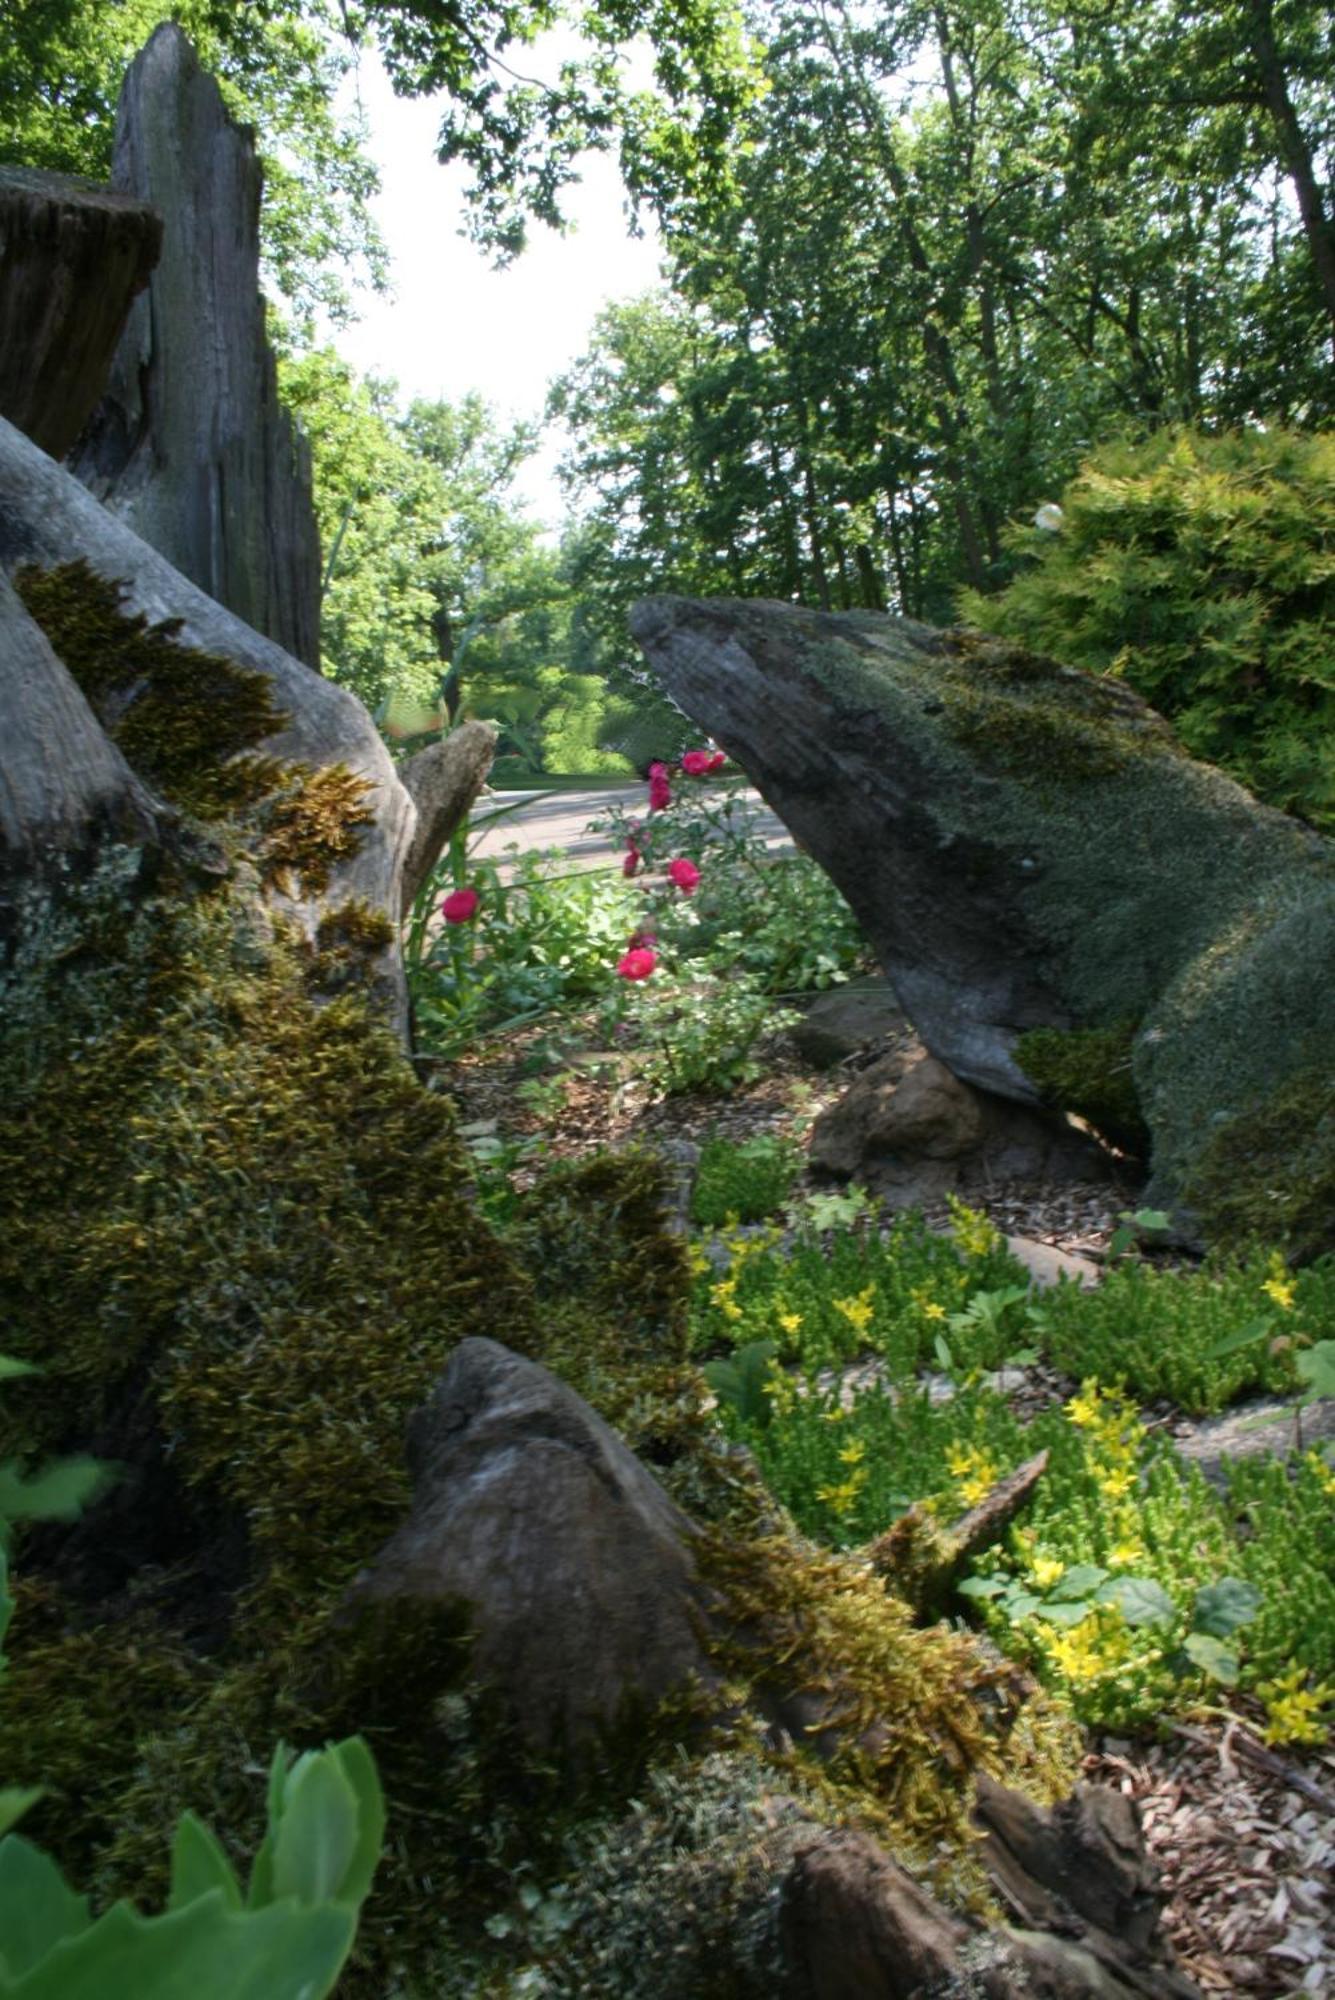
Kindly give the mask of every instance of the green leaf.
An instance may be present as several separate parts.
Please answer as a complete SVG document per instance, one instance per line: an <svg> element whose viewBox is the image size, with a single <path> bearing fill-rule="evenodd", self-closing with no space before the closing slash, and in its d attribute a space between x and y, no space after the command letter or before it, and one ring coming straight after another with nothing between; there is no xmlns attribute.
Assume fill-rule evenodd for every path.
<svg viewBox="0 0 1335 2000"><path fill-rule="evenodd" d="M3 2000L323 2000L334 1986L355 1934L355 1911L342 1904L304 1910L288 1901L257 1911L229 1912L217 1890L161 1917L145 1918L121 1901L80 1936L57 1944L23 1979L0 1984Z"/></svg>
<svg viewBox="0 0 1335 2000"><path fill-rule="evenodd" d="M40 1369L35 1365L8 1355L0 1354L0 1380L13 1379L40 1373Z"/></svg>
<svg viewBox="0 0 1335 2000"><path fill-rule="evenodd" d="M5 1835L45 1792L44 1787L32 1787L24 1788L0 1788L0 1835Z"/></svg>
<svg viewBox="0 0 1335 2000"><path fill-rule="evenodd" d="M224 1905L229 1910L241 1909L243 1900L240 1885L227 1855L216 1835L192 1812L186 1811L178 1823L173 1843L169 1910L175 1910L215 1890L221 1893Z"/></svg>
<svg viewBox="0 0 1335 2000"><path fill-rule="evenodd" d="M272 1894L275 1901L290 1897L311 1906L339 1900L344 1877L357 1849L357 1797L332 1751L309 1753L298 1760L289 1778L274 1850Z"/></svg>
<svg viewBox="0 0 1335 2000"><path fill-rule="evenodd" d="M1184 1640L1183 1651L1193 1663L1223 1685L1229 1687L1237 1686L1240 1666L1237 1652L1217 1637L1205 1631L1192 1631Z"/></svg>
<svg viewBox="0 0 1335 2000"><path fill-rule="evenodd" d="M966 1578L956 1586L957 1594L971 1599L988 1600L1002 1595L1006 1588L1005 1582L996 1577L971 1577Z"/></svg>
<svg viewBox="0 0 1335 2000"><path fill-rule="evenodd" d="M360 1903L369 1891L374 1874L382 1855L386 1818L384 1798L373 1754L363 1738L356 1736L342 1740L328 1752L337 1759L342 1775L352 1790L357 1804L356 1840L345 1869L339 1892L339 1901L353 1904Z"/></svg>
<svg viewBox="0 0 1335 2000"><path fill-rule="evenodd" d="M1335 1397L1335 1339L1319 1341L1309 1349L1301 1351L1295 1356L1294 1366L1299 1378L1308 1384L1307 1399Z"/></svg>
<svg viewBox="0 0 1335 2000"><path fill-rule="evenodd" d="M1087 1598L1077 1602L1049 1601L1040 1605L1040 1615L1046 1623L1061 1628L1069 1628L1081 1623L1090 1613L1091 1605Z"/></svg>
<svg viewBox="0 0 1335 2000"><path fill-rule="evenodd" d="M0 1844L0 1958L10 1979L19 1981L63 1940L85 1932L90 1922L88 1900L71 1890L52 1859L18 1835L8 1835Z"/></svg>
<svg viewBox="0 0 1335 2000"><path fill-rule="evenodd" d="M948 1344L942 1336L938 1334L934 1340L934 1349L935 1357L939 1367L946 1373L953 1373L955 1366L954 1356Z"/></svg>
<svg viewBox="0 0 1335 2000"><path fill-rule="evenodd" d="M1204 1358L1208 1360L1220 1359L1251 1345L1267 1335L1273 1327L1273 1316L1265 1316L1240 1330L1225 1336L1205 1350Z"/></svg>
<svg viewBox="0 0 1335 2000"><path fill-rule="evenodd" d="M1106 1569L1094 1564L1077 1564L1067 1569L1052 1588L1049 1597L1054 1602L1088 1597L1103 1585L1109 1574Z"/></svg>
<svg viewBox="0 0 1335 2000"><path fill-rule="evenodd" d="M1178 1615L1174 1601L1158 1583L1151 1579L1127 1576L1113 1579L1100 1593L1101 1601L1115 1603L1127 1623L1133 1626L1142 1626L1174 1623Z"/></svg>
<svg viewBox="0 0 1335 2000"><path fill-rule="evenodd" d="M1256 1586L1242 1579L1226 1575L1215 1583L1201 1588L1196 1597L1192 1621L1193 1631L1220 1639L1227 1637L1254 1618L1262 1603L1262 1593Z"/></svg>
<svg viewBox="0 0 1335 2000"><path fill-rule="evenodd" d="M1012 1621L1017 1622L1044 1609L1042 1599L1029 1592L1021 1590L1007 1596L1002 1607Z"/></svg>
<svg viewBox="0 0 1335 2000"><path fill-rule="evenodd" d="M25 1477L13 1461L0 1464L0 1519L15 1521L29 1519L73 1519L109 1482L113 1470L103 1462L80 1456L57 1462Z"/></svg>

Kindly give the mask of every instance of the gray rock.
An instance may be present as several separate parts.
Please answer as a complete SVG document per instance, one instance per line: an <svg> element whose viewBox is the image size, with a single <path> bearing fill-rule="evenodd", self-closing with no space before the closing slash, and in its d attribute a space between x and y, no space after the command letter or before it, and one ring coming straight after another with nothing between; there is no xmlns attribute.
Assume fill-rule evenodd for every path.
<svg viewBox="0 0 1335 2000"><path fill-rule="evenodd" d="M840 1101L816 1119L808 1151L812 1167L867 1184L894 1208L929 1205L950 1192L1014 1178L1092 1178L1102 1170L1104 1155L1078 1130L964 1084L922 1048L909 1042L860 1073Z"/></svg>
<svg viewBox="0 0 1335 2000"><path fill-rule="evenodd" d="M1267 1454L1283 1456L1320 1446L1335 1439L1335 1399L1324 1399L1303 1407L1297 1420L1295 1402L1261 1398L1237 1406L1220 1416L1184 1426L1174 1433L1173 1444L1180 1456L1196 1466L1212 1484L1223 1485L1224 1461Z"/></svg>
<svg viewBox="0 0 1335 2000"><path fill-rule="evenodd" d="M849 982L816 996L792 1031L792 1039L802 1055L817 1067L833 1067L868 1045L893 1035L905 1036L913 1034L894 991L884 978Z"/></svg>
<svg viewBox="0 0 1335 2000"><path fill-rule="evenodd" d="M1335 1216L1318 1192L1331 1161L1329 1094L1335 1056L1335 847L1297 820L1261 805L1222 773L1188 758L1162 718L1118 680L1078 672L972 633L940 633L912 621L869 612L823 613L789 604L662 597L635 606L631 628L667 692L738 761L795 837L843 891L926 1047L961 1080L1032 1106L1038 1095L1015 1055L1027 1030L1133 1027L1132 1075L1153 1145L1150 1205L1229 1215L1254 1187L1239 1188L1228 1161L1251 1158L1251 1135L1280 1094L1294 1143L1278 1158L1272 1145L1253 1172L1258 1213L1292 1215L1308 1253L1335 1245Z"/></svg>
<svg viewBox="0 0 1335 2000"><path fill-rule="evenodd" d="M1011 1253L1028 1271L1034 1286L1045 1290L1064 1279L1072 1280L1087 1289L1097 1286L1102 1276L1102 1267L1091 1259L1027 1237L1009 1235L1005 1241Z"/></svg>
<svg viewBox="0 0 1335 2000"><path fill-rule="evenodd" d="M488 1339L462 1340L432 1396L410 1421L408 1447L415 1497L407 1520L351 1586L346 1612L388 1601L463 1603L471 1613L474 1676L498 1691L526 1737L538 1747L559 1746L578 1758L636 1697L651 1704L695 1678L709 1685L714 1680L697 1635L697 1596L690 1523L625 1445L582 1399L546 1370Z"/></svg>

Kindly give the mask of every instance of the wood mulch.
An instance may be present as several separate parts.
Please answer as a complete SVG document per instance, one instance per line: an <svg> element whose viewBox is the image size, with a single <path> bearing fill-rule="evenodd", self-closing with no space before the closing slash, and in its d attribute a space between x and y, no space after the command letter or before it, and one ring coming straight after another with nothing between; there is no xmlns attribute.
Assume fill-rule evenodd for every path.
<svg viewBox="0 0 1335 2000"><path fill-rule="evenodd" d="M1212 1717L1167 1726L1160 1741L1094 1737L1084 1767L1089 1780L1114 1786L1136 1801L1165 1892L1164 1925L1184 1971L1207 1996L1247 1996L1247 2000L1335 2000L1335 1756L1329 1748L1268 1750L1241 1718ZM763 1048L763 1079L726 1096L698 1093L648 1104L641 1089L614 1083L610 1066L576 1060L548 1073L534 1063L542 1033L534 1031L433 1073L432 1082L454 1097L465 1129L529 1144L532 1162L518 1167L520 1182L552 1160L576 1158L603 1147L702 1140L715 1133L741 1140L764 1133L801 1137L819 1112L837 1099L866 1054L832 1071L813 1070L783 1036ZM1104 1254L1121 1211L1137 1206L1134 1188L1112 1182L1064 1186L1014 1184L968 1195L1003 1231L1097 1260ZM946 1210L926 1218L944 1225Z"/></svg>

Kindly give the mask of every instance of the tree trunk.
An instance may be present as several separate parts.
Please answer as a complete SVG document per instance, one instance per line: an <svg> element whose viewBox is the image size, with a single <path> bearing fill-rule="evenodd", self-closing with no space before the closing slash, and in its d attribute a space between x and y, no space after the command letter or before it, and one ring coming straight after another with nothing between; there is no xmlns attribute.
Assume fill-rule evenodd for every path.
<svg viewBox="0 0 1335 2000"><path fill-rule="evenodd" d="M312 501L309 449L280 404L259 286L258 229L261 181L251 132L229 119L219 92L177 26L159 26L127 75L119 109L113 166L113 185L160 206L166 218L162 257L146 294L137 302L116 355L107 391L71 461L73 471L115 515L204 591L307 665L319 669L320 548Z"/></svg>
<svg viewBox="0 0 1335 2000"><path fill-rule="evenodd" d="M0 413L54 457L60 457L73 445L103 390L109 366L134 296L142 290L160 253L163 225L159 212L140 201L75 177L0 166Z"/></svg>
<svg viewBox="0 0 1335 2000"><path fill-rule="evenodd" d="M153 621L180 621L173 636L182 650L182 672L189 673L192 649L267 676L285 724L263 742L264 753L318 770L341 767L364 784L367 819L353 850L332 866L326 885L313 895L294 889L282 898L284 913L312 935L328 908L357 899L397 924L401 908L402 874L416 826L415 809L367 712L351 693L322 679L214 601L92 497L85 487L10 425L0 419L0 574L11 581L24 570L51 571L82 560L96 576L124 585L123 610ZM0 741L0 782L12 800L16 836L31 841L42 823L73 826L124 780L112 744L97 748L93 713L45 662L38 674L29 624L15 620L11 611L6 630L6 682L31 690L28 709L35 721ZM74 772L69 800L41 807L43 759L65 761L63 737L38 745L37 720L54 715L62 702L71 722ZM396 952L385 953L380 980L391 1013L402 1027L407 1022L402 973Z"/></svg>

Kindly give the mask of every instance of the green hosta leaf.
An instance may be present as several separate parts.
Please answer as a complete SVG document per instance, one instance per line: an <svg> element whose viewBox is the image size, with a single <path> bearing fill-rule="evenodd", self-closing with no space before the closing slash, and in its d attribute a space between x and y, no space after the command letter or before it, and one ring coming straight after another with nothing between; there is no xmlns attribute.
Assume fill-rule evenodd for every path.
<svg viewBox="0 0 1335 2000"><path fill-rule="evenodd" d="M767 1383L768 1371L777 1351L774 1342L763 1340L749 1343L737 1349L731 1357L707 1363L702 1372L720 1402L728 1404L745 1423L764 1424L770 1420L771 1406Z"/></svg>
<svg viewBox="0 0 1335 2000"><path fill-rule="evenodd" d="M87 1929L90 1922L88 1900L70 1889L53 1860L19 1836L11 1835L0 1842L0 1961L10 1981L20 1981L63 1940L76 1937Z"/></svg>
<svg viewBox="0 0 1335 2000"><path fill-rule="evenodd" d="M1166 1591L1155 1580L1128 1576L1115 1579L1100 1593L1102 1601L1116 1603L1128 1625L1139 1626L1174 1623L1178 1615L1176 1605Z"/></svg>
<svg viewBox="0 0 1335 2000"><path fill-rule="evenodd" d="M1002 1606L1011 1620L1017 1622L1044 1609L1043 1601L1034 1594L1022 1590L1007 1596Z"/></svg>
<svg viewBox="0 0 1335 2000"><path fill-rule="evenodd" d="M1296 1374L1308 1385L1307 1394L1309 1398L1335 1397L1335 1340L1323 1340L1296 1355L1294 1363Z"/></svg>
<svg viewBox="0 0 1335 2000"><path fill-rule="evenodd" d="M1237 1686L1240 1664L1236 1650L1211 1633L1204 1631L1193 1631L1187 1635L1182 1650L1192 1662L1221 1684L1228 1687Z"/></svg>
<svg viewBox="0 0 1335 2000"><path fill-rule="evenodd" d="M1106 1569L1094 1564L1077 1564L1067 1569L1053 1587L1050 1593L1050 1602L1057 1602L1087 1598L1104 1584L1108 1576Z"/></svg>
<svg viewBox="0 0 1335 2000"><path fill-rule="evenodd" d="M220 1891L225 1907L230 1910L241 1909L243 1900L240 1887L229 1859L216 1835L192 1812L186 1811L178 1824L173 1842L169 1910L179 1909L214 1890Z"/></svg>
<svg viewBox="0 0 1335 2000"><path fill-rule="evenodd" d="M1223 1640L1254 1618L1262 1603L1262 1592L1246 1580L1228 1576L1197 1591L1192 1622L1194 1632Z"/></svg>
<svg viewBox="0 0 1335 2000"><path fill-rule="evenodd" d="M0 1835L6 1834L44 1793L44 1787L0 1788Z"/></svg>

